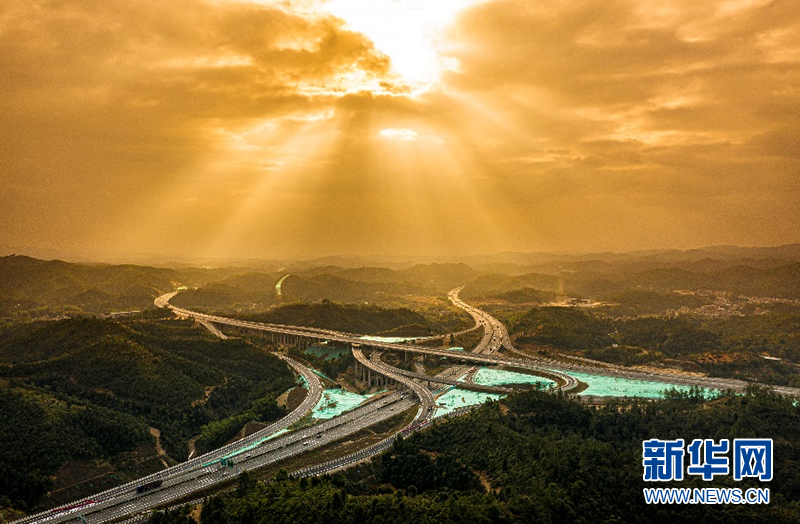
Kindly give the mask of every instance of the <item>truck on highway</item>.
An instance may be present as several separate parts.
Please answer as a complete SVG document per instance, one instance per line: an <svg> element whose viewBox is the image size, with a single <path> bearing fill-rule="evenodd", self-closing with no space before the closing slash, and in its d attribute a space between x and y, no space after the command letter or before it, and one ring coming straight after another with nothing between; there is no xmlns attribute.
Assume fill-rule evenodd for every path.
<svg viewBox="0 0 800 524"><path fill-rule="evenodd" d="M163 480L155 480L150 482L140 485L136 488L136 493L143 493L155 489L159 487L163 484Z"/></svg>

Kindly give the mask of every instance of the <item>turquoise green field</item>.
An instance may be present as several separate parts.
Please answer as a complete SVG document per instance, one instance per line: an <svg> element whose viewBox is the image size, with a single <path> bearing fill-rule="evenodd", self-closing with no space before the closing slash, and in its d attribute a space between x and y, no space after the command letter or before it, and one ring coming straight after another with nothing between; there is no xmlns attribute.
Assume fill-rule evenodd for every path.
<svg viewBox="0 0 800 524"><path fill-rule="evenodd" d="M376 394L362 395L344 390L340 389L325 389L320 399L312 411L312 417L316 419L330 419L357 407L363 402Z"/></svg>

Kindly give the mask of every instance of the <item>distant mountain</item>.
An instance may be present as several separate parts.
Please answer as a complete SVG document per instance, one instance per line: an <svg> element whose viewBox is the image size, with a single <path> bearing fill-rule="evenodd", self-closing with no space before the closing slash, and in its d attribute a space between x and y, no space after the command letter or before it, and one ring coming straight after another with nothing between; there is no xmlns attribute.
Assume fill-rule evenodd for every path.
<svg viewBox="0 0 800 524"><path fill-rule="evenodd" d="M539 304L553 301L557 297L556 293L530 288L522 288L502 293L496 296L498 298L515 304L532 303L537 303Z"/></svg>
<svg viewBox="0 0 800 524"><path fill-rule="evenodd" d="M476 277L468 283L460 294L460 297L464 299L483 298L527 287L527 283L522 278L498 274L487 274Z"/></svg>
<svg viewBox="0 0 800 524"><path fill-rule="evenodd" d="M180 270L136 265L75 264L57 260L45 261L23 256L0 257L0 319L10 320L80 314L104 314L114 312L150 308L154 298L181 285L195 285L222 278L231 278L246 271L237 268L217 269L184 268ZM252 288L254 283L248 282L246 287Z"/></svg>
<svg viewBox="0 0 800 524"><path fill-rule="evenodd" d="M520 291L526 289L542 290L553 294L559 289L559 277L551 275L544 275L531 273L518 276L510 276L499 274L486 274L478 276L466 285L460 295L463 298L488 298L514 291ZM516 297L521 298L522 294Z"/></svg>
<svg viewBox="0 0 800 524"><path fill-rule="evenodd" d="M345 268L338 266L319 266L296 272L296 274L309 280L321 281L320 276L325 275L335 277L343 280L368 284L401 284L406 288L427 289L442 292L464 284L482 273L463 263L431 263L429 264L417 264L405 269L391 269L384 267L357 267Z"/></svg>
<svg viewBox="0 0 800 524"><path fill-rule="evenodd" d="M321 273L306 278L295 275L291 275L284 280L281 288L286 301L294 301L298 300L311 301L326 299L341 302L383 302L387 295L425 292L431 291L422 285L404 281L372 282L356 281L325 273Z"/></svg>
<svg viewBox="0 0 800 524"><path fill-rule="evenodd" d="M44 261L21 256L0 257L0 315L8 317L20 312L41 309L38 313L46 313L49 307L55 314L70 305L77 312L97 313L143 308L152 304L152 299L162 293L172 289L181 278L175 270L128 265L119 266L83 265L57 261Z"/></svg>
<svg viewBox="0 0 800 524"><path fill-rule="evenodd" d="M717 289L729 290L742 295L778 297L783 298L800 298L800 262L780 267L760 269L746 266L739 266L711 273L711 279Z"/></svg>
<svg viewBox="0 0 800 524"><path fill-rule="evenodd" d="M781 266L800 261L800 244L791 244L773 247L756 247L712 246L688 250L668 249L650 250L616 253L557 254L537 252L530 253L510 252L464 258L463 261L480 271L508 274L514 276L532 272L556 274L565 271L585 271L590 270L596 272L642 271L655 268L674 267L697 270L705 263L707 271L719 270L738 265L764 268Z"/></svg>
<svg viewBox="0 0 800 524"><path fill-rule="evenodd" d="M434 263L416 265L408 269L400 271L406 281L432 288L440 292L446 292L453 288L464 284L476 278L481 272L463 263Z"/></svg>
<svg viewBox="0 0 800 524"><path fill-rule="evenodd" d="M788 265L771 268L755 268L748 266L736 266L709 273L701 273L680 269L654 269L631 275L626 280L628 284L654 288L664 290L687 289L703 289L732 292L739 295L800 299L800 263L793 263Z"/></svg>
<svg viewBox="0 0 800 524"><path fill-rule="evenodd" d="M403 275L396 271L387 268L371 267L362 267L343 270L336 275L340 277L349 280L370 283L380 283L399 282L403 281Z"/></svg>
<svg viewBox="0 0 800 524"><path fill-rule="evenodd" d="M655 250L626 253L596 253L577 255L537 253L510 253L466 258L472 265L461 262L436 262L409 266L399 259L387 259L389 267L364 264L367 259L331 257L290 265L277 272L254 272L252 268L162 268L136 265L76 264L56 260L45 261L23 256L0 257L0 322L81 314L103 314L151 307L153 298L180 285L203 287L182 294L176 298L178 305L212 308L261 308L271 305L277 298L274 286L283 275L290 274L282 286L284 300L386 303L395 295L412 294L441 295L455 287L467 284L463 297L487 297L527 288L571 296L591 297L641 288L668 291L679 289L705 289L727 291L743 295L800 298L797 275L800 262L800 243L769 248L718 246L689 250Z"/></svg>
<svg viewBox="0 0 800 524"><path fill-rule="evenodd" d="M800 242L794 244L790 244L772 247L742 247L725 245L711 246L704 248L698 251L712 252L732 257L765 258L783 258L800 260Z"/></svg>

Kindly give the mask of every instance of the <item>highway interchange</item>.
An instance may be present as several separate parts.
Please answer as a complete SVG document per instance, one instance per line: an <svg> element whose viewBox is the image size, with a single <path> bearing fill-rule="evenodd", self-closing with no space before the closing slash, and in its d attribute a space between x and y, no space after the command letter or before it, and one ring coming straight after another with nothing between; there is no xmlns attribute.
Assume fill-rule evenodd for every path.
<svg viewBox="0 0 800 524"><path fill-rule="evenodd" d="M402 386L405 391L390 392L332 419L314 423L287 433L282 432L306 416L318 401L322 392L322 385L314 373L299 362L279 354L307 383L308 393L303 402L287 416L254 434L198 457L148 476L57 508L18 520L18 524L68 522L81 518L92 524L118 520L208 492L217 485L229 482L238 473L264 467L324 446L403 413L418 404L415 420L398 432L406 434L427 426L436 410L435 396L445 391L447 387L432 391L425 383L454 384L462 376L468 384L477 365L495 365L511 367L555 379L558 383L555 389L572 390L579 384L568 372L573 371L668 383L680 383L712 388L742 390L747 384L737 380L700 377L678 377L673 374L642 372L616 366L597 366L590 362L573 364L530 356L514 348L504 325L491 315L460 300L457 287L447 295L454 305L465 310L485 332L472 353L414 345L367 340L358 335L329 330L244 321L199 313L170 305L169 301L177 292L166 294L154 300L158 307L168 307L178 316L195 319L220 338L226 338L219 325L268 333L286 342L331 342L350 346L359 365ZM413 357L434 357L452 364L435 377L425 376L393 367L381 358L387 350ZM364 460L388 448L394 439L393 434L382 441L348 455L297 471L296 476L318 475ZM162 482L150 491L137 493L136 488L152 481ZM800 396L797 388L774 388L784 394ZM496 355L502 348L523 358L513 358Z"/></svg>
<svg viewBox="0 0 800 524"><path fill-rule="evenodd" d="M316 375L306 367L290 358L278 354L305 379L309 391L301 405L284 418L255 434L173 467L66 505L15 521L21 524L36 522L58 523L83 518L89 523L109 522L188 498L193 494L207 491L215 485L230 481L233 475L243 471L257 469L334 442L401 413L415 405L408 394L395 392L328 421L321 422L294 432L269 438L307 415L320 398L323 387ZM393 372L385 364L366 359L362 353L363 364L408 388L421 400L415 420L405 430L422 428L429 422L435 408L433 393L423 385ZM327 330L232 321L234 326L270 330L286 335L309 337L315 340L341 337L340 333ZM334 466L341 467L376 454L392 444L390 438L369 448L318 466L325 472ZM171 307L180 316L191 316L220 338L227 338L214 324L223 319ZM169 307L169 300L178 292L173 292L157 298L154 303L160 307ZM137 487L160 480L159 485L143 493L137 493ZM362 341L358 335L350 335L349 342Z"/></svg>

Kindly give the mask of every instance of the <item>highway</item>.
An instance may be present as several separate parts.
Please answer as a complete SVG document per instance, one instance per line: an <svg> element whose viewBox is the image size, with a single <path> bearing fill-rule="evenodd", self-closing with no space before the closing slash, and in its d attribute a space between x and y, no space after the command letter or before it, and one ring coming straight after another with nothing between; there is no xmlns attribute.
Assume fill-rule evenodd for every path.
<svg viewBox="0 0 800 524"><path fill-rule="evenodd" d="M576 379L568 375L569 371L632 379L717 389L730 389L741 393L750 383L741 380L644 371L627 368L581 364L569 364L563 361L532 356L517 350L511 342L505 326L491 315L460 300L457 293L463 288L456 288L447 294L453 304L467 311L479 325L484 326L485 334L474 353L455 353L449 350L404 344L370 341L366 341L355 335L328 330L320 330L243 321L193 312L169 305L169 299L177 293L171 293L158 298L156 303L170 308L180 315L210 322L299 337L309 337L319 340L329 340L346 344L356 344L385 350L404 351L409 353L436 356L478 364L516 367L535 373L548 373L563 382L558 388L568 392L578 386ZM800 388L762 385L784 395L800 397ZM521 357L513 358L494 355L502 348Z"/></svg>
<svg viewBox="0 0 800 524"><path fill-rule="evenodd" d="M414 425L410 425L397 434L392 435L373 445L348 455L319 464L292 472L292 476L298 478L316 476L332 472L366 460L390 448L398 434L404 438L415 432L428 427L431 423L430 419L422 423ZM452 418L463 415L474 409L478 409L481 405L471 405L456 409L440 418Z"/></svg>
<svg viewBox="0 0 800 524"><path fill-rule="evenodd" d="M21 524L33 522L63 522L76 519L80 514L90 523L108 522L181 500L230 480L238 472L264 467L336 441L405 411L416 404L409 395L395 392L334 418L279 436L274 435L304 417L319 400L323 388L315 374L305 366L287 357L279 355L307 381L309 392L302 404L281 420L246 438L157 473L66 505L15 521ZM493 365L517 368L556 379L559 383L556 389L569 391L579 384L568 372L573 371L669 383L681 383L716 388L741 390L747 383L735 380L653 373L617 367L603 367L532 357L514 348L504 325L487 313L460 301L457 288L447 294L452 303L468 312L485 333L472 353L414 345L365 340L358 335L328 330L245 321L195 312L169 305L169 301L177 292L162 295L154 301L157 306L170 308L179 316L196 319L219 337L226 337L216 325L224 325L270 333L287 342L308 341L327 341L350 345L359 364L410 389L421 403L414 421L401 431L406 434L427 426L435 411L434 393L416 380L452 383L461 375L475 370L474 365ZM402 352L412 355L446 358L448 362L467 364L448 368L435 378L395 368L380 359L384 351ZM390 447L394 435L383 441L344 457L298 471L296 475L303 476L337 469L367 458ZM136 487L155 481L162 483L146 493L136 493ZM800 397L798 388L774 388L782 393ZM524 358L514 358L498 355L502 348ZM365 350L371 351L371 358L367 358Z"/></svg>
<svg viewBox="0 0 800 524"><path fill-rule="evenodd" d="M242 448L249 446L282 430L304 417L316 404L321 396L323 388L317 376L308 368L288 357L276 355L285 361L303 377L308 385L308 393L305 399L297 408L280 420L245 438L161 471L77 501L17 520L18 524L25 524L35 522L61 522L74 518L81 513L85 515L98 510L101 506L100 501L107 503L113 500L128 500L137 487L146 483L156 481L171 482L201 469L203 464L217 460Z"/></svg>
<svg viewBox="0 0 800 524"><path fill-rule="evenodd" d="M431 382L440 384L453 385L461 388L492 393L507 394L513 392L513 388L509 387L482 385L477 384L466 379L462 381L457 378L446 378L449 376L458 374L458 371L454 372L447 371L435 376L417 373L394 367L381 361L384 366L378 369L381 371L387 371L404 377L416 379L423 382ZM382 352L377 351L373 353L373 363L374 361L374 356L382 354Z"/></svg>
<svg viewBox="0 0 800 524"><path fill-rule="evenodd" d="M413 380L404 383L402 377L432 382L452 383L463 387L463 383L457 381L456 378L473 369L466 369L462 366L451 367L434 376L410 373L391 366L381 360L382 351L374 350L368 362L360 348L354 349L353 353L359 363L412 389L421 401L421 406L414 421L398 433L404 437L429 426L436 411L434 395L429 389ZM331 472L368 459L388 449L393 444L396 434L388 437L383 440L364 449L324 463L302 469L292 474L296 477L313 476ZM455 306L465 309L470 308L469 314L475 319L475 327L459 332L464 333L483 326L487 328L482 339L472 352L495 352L499 347L500 332L495 333L494 326L498 324L496 320L484 312L468 306L457 299L461 287L451 291L448 296ZM444 416L447 418L461 415L479 406L467 406L456 410ZM508 388L496 388L506 393L512 390ZM456 379L446 379L447 376L452 376ZM440 389L437 393L444 392Z"/></svg>
<svg viewBox="0 0 800 524"><path fill-rule="evenodd" d="M373 352L371 359L367 359L360 349L353 349L353 355L359 363L401 384L412 391L420 402L420 407L412 425L419 424L429 420L435 407L435 401L433 395L429 389L413 380L396 373L396 368L387 365L380 360L380 352Z"/></svg>
<svg viewBox="0 0 800 524"><path fill-rule="evenodd" d="M205 464L181 476L171 478L158 488L143 494L137 494L134 490L112 499L102 499L96 504L85 509L83 514L89 524L107 522L192 497L217 485L233 480L240 472L258 469L308 452L344 438L401 413L413 406L414 402L397 396L391 399L380 399L339 417L327 420L266 441L254 447L229 454L232 461L231 467L217 461ZM60 522L74 518L74 514L65 518L51 521Z"/></svg>
<svg viewBox="0 0 800 524"><path fill-rule="evenodd" d="M566 373L574 372L636 380L665 383L665 386L676 385L696 386L709 389L730 390L741 393L750 385L757 384L736 379L687 375L676 373L649 371L639 370L611 364L593 365L589 359L570 357L569 358L586 364L570 363L566 361L530 355L519 350L513 346L507 338L503 345L505 350L537 363L542 367L556 370ZM787 396L800 397L800 388L759 384L770 388L783 395Z"/></svg>
<svg viewBox="0 0 800 524"><path fill-rule="evenodd" d="M518 350L512 343L506 328L503 324L481 310L473 307L458 299L457 293L461 288L451 291L448 295L453 303L465 309L474 317L483 313L485 322L490 323L498 338L492 345L497 344L503 349L521 357L526 361L537 364L542 368L560 372L566 374L574 372L664 383L668 385L677 384L723 390L728 389L741 392L752 383L734 379L684 375L673 373L662 373L638 370L610 364L594 365L587 359L576 359L587 363L583 364L571 364L564 361L533 356ZM789 396L800 397L800 388L763 385L772 388L778 393Z"/></svg>
<svg viewBox="0 0 800 524"><path fill-rule="evenodd" d="M413 406L413 402L400 393L391 394L380 403L371 403L334 419L313 426L302 431L270 439L275 434L302 418L318 401L321 395L322 387L317 376L306 367L287 357L278 355L298 371L309 385L309 393L303 403L288 416L253 435L163 471L51 510L22 519L16 522L62 522L74 519L81 515L88 522L106 522L170 503L229 480L231 473L259 468L327 444L394 416ZM420 408L415 422L427 421L433 411L433 397L429 390L398 375L399 382L405 382L423 401L425 408ZM226 336L212 324L218 317L208 318L180 308L173 308L177 314L194 318L221 339ZM300 334L314 338L334 336L339 334L330 330L302 329ZM177 292L159 296L154 303L160 307L169 307L169 301ZM162 483L146 493L136 493L137 487L154 482ZM287 330L281 325L281 331L290 334L298 328ZM222 464L234 463L234 469ZM317 436L308 439L309 431Z"/></svg>
<svg viewBox="0 0 800 524"><path fill-rule="evenodd" d="M223 340L229 338L219 330L213 323L206 321L199 321L199 323L214 335Z"/></svg>
<svg viewBox="0 0 800 524"><path fill-rule="evenodd" d="M178 474L163 475L168 469L158 473L163 484L152 490L142 494L136 493L136 487L150 480L152 476L70 504L74 509L63 511L56 510L29 517L23 521L48 522L63 522L76 518L79 513L90 523L106 522L181 500L230 480L242 471L257 469L334 442L394 416L412 407L415 403L398 392L360 407L341 416L314 424L274 438L263 438L252 441L246 447L242 441L227 447L224 453L218 451L201 457L205 462L186 468ZM85 503L82 507L73 507Z"/></svg>
<svg viewBox="0 0 800 524"><path fill-rule="evenodd" d="M405 385L413 390L422 403L414 421L398 433L404 437L429 426L436 411L434 393L414 381L403 382L398 375L422 381L452 383L463 387L463 383L456 380L459 376L474 369L466 369L462 366L451 367L434 376L415 374L393 367L381 360L383 352L379 350L373 351L369 363L360 348L352 349L357 360L366 367L373 365L370 369ZM302 477L320 475L344 468L368 459L388 449L398 434L394 434L371 446L348 455L296 471L292 475L296 477ZM495 333L494 327L497 321L481 310L471 308L469 312L475 321L475 327L459 332L464 333L483 326L487 328L482 339L472 352L495 352L499 347L498 339L500 332ZM464 309L470 307L457 299L460 288L456 288L447 295L453 304ZM455 410L443 417L447 418L459 416L479 406L467 406ZM506 393L512 390L508 388L497 388ZM449 375L457 378L455 379L446 379ZM437 393L444 392L439 389Z"/></svg>
<svg viewBox="0 0 800 524"><path fill-rule="evenodd" d="M205 314L171 306L168 302L169 298L156 303L163 303L178 315L212 323L265 332L275 335L289 337L295 342L300 339L323 342L337 342L345 345L403 352L414 354L444 357L454 362L468 362L486 365L502 365L524 369L532 373L554 378L560 384L555 388L567 391L576 388L578 383L573 377L556 369L549 369L530 358L520 359L499 356L495 354L509 336L500 322L486 313L459 300L456 295L461 288L457 288L448 295L456 306L463 308L485 328L484 335L475 351L470 353L416 345L366 340L359 335L319 329L280 325L249 321L243 321L231 318Z"/></svg>

